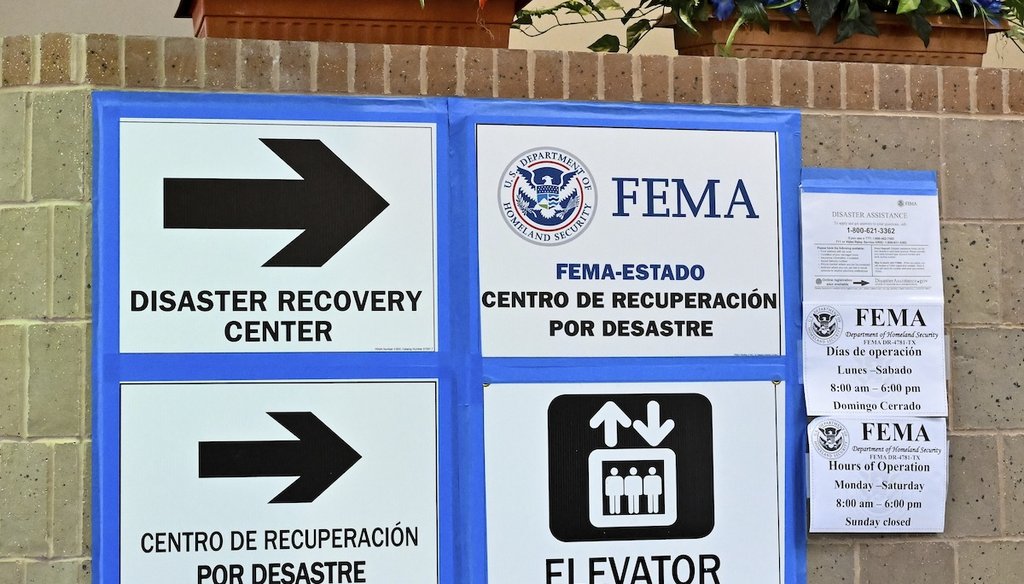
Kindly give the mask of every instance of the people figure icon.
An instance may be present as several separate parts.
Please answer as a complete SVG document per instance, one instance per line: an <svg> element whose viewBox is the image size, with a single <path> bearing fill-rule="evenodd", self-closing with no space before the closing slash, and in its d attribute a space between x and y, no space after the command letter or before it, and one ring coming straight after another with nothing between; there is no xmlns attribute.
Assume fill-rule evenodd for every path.
<svg viewBox="0 0 1024 584"><path fill-rule="evenodd" d="M660 497L663 492L663 483L662 478L658 475L655 467L650 467L647 476L643 477L643 492L647 498L647 512L654 514L660 513Z"/></svg>
<svg viewBox="0 0 1024 584"><path fill-rule="evenodd" d="M624 492L627 497L628 509L628 514L639 514L640 501L640 497L643 492L643 479L637 475L637 467L630 467L628 476L624 478Z"/></svg>
<svg viewBox="0 0 1024 584"><path fill-rule="evenodd" d="M613 515L621 514L621 498L624 493L624 478L618 475L618 468L613 467L610 471L610 476L605 478L605 494L608 499L609 507L609 513Z"/></svg>

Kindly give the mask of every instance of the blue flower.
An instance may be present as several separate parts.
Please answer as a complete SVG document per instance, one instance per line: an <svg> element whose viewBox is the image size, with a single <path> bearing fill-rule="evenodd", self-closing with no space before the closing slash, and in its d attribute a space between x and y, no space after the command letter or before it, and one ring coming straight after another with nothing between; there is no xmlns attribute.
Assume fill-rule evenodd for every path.
<svg viewBox="0 0 1024 584"><path fill-rule="evenodd" d="M711 2L714 7L715 16L718 20L725 21L731 16L735 8L734 0L711 0Z"/></svg>
<svg viewBox="0 0 1024 584"><path fill-rule="evenodd" d="M981 15L987 18L988 21L997 26L999 17L1003 9L1002 0L971 0L962 3L973 9L975 15Z"/></svg>

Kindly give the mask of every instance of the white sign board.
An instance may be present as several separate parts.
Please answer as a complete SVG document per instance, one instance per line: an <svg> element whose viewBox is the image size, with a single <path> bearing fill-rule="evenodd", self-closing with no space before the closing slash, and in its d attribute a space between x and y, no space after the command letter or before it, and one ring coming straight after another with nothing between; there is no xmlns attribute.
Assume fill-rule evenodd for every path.
<svg viewBox="0 0 1024 584"><path fill-rule="evenodd" d="M121 384L120 582L156 584L271 584L285 582L438 584L438 552L436 383L432 381L358 382L217 382L203 383Z"/></svg>
<svg viewBox="0 0 1024 584"><path fill-rule="evenodd" d="M436 248L436 128L429 124L356 123L125 119L120 122L120 350L125 353L212 352L434 351L437 347Z"/></svg>
<svg viewBox="0 0 1024 584"><path fill-rule="evenodd" d="M938 196L817 193L804 192L801 197L803 265L803 293L805 302L828 301L853 301L883 303L898 295L904 302L921 303L943 300L940 256Z"/></svg>
<svg viewBox="0 0 1024 584"><path fill-rule="evenodd" d="M480 125L477 129L477 162L482 348L484 356L692 356L781 355L784 347L778 140L773 132L623 128ZM729 152L728 156L693 155L705 152Z"/></svg>
<svg viewBox="0 0 1024 584"><path fill-rule="evenodd" d="M948 472L948 458L945 420L941 418L852 418L821 417L812 421L807 431L810 444L810 531L815 532L900 532L939 533L943 531Z"/></svg>
<svg viewBox="0 0 1024 584"><path fill-rule="evenodd" d="M491 384L484 389L488 570L488 584L558 584L632 582L667 584L671 582L783 582L782 505L785 494L783 416L784 387L767 381L737 382L590 384Z"/></svg>
<svg viewBox="0 0 1024 584"><path fill-rule="evenodd" d="M947 412L945 364L945 340L943 332L943 304L908 305L896 303L874 304L865 302L858 304L804 304L805 341L804 345L807 409L810 414L831 413L850 415L896 415L945 416Z"/></svg>

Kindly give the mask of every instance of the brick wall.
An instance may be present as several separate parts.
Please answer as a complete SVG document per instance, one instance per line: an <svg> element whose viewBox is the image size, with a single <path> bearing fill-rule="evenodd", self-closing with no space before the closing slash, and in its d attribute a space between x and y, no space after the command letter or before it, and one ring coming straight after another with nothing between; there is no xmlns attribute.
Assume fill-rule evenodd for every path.
<svg viewBox="0 0 1024 584"><path fill-rule="evenodd" d="M91 89L106 88L342 94L426 95L787 106L803 109L804 166L927 169L939 171L948 331L953 352L950 391L950 480L946 533L934 536L811 536L808 551L809 583L1019 584L1024 569L1024 219L1024 71L946 67L846 64L431 47L381 46L53 34L0 40L0 584L83 584L90 579L90 395Z"/></svg>

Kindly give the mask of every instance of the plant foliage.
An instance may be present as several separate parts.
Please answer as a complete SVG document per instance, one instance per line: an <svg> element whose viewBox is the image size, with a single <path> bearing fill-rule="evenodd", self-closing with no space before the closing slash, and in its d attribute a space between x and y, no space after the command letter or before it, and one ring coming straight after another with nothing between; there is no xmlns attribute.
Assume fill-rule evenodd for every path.
<svg viewBox="0 0 1024 584"><path fill-rule="evenodd" d="M722 21L736 19L723 53L728 54L736 32L744 25L755 25L769 31L768 10L777 10L795 19L806 19L819 35L832 21L837 24L836 43L858 34L879 36L873 14L881 12L903 15L909 25L927 46L932 28L925 16L947 13L957 14L962 18L982 18L994 26L1007 25L1006 34L1016 42L1024 42L1024 0L640 0L625 8L616 0L565 0L545 8L522 10L517 14L514 26L529 36L537 36L556 27L617 19L625 28L625 35L605 34L588 47L593 51L619 52L623 47L629 52L657 25L666 23L697 33L695 23L714 19Z"/></svg>

